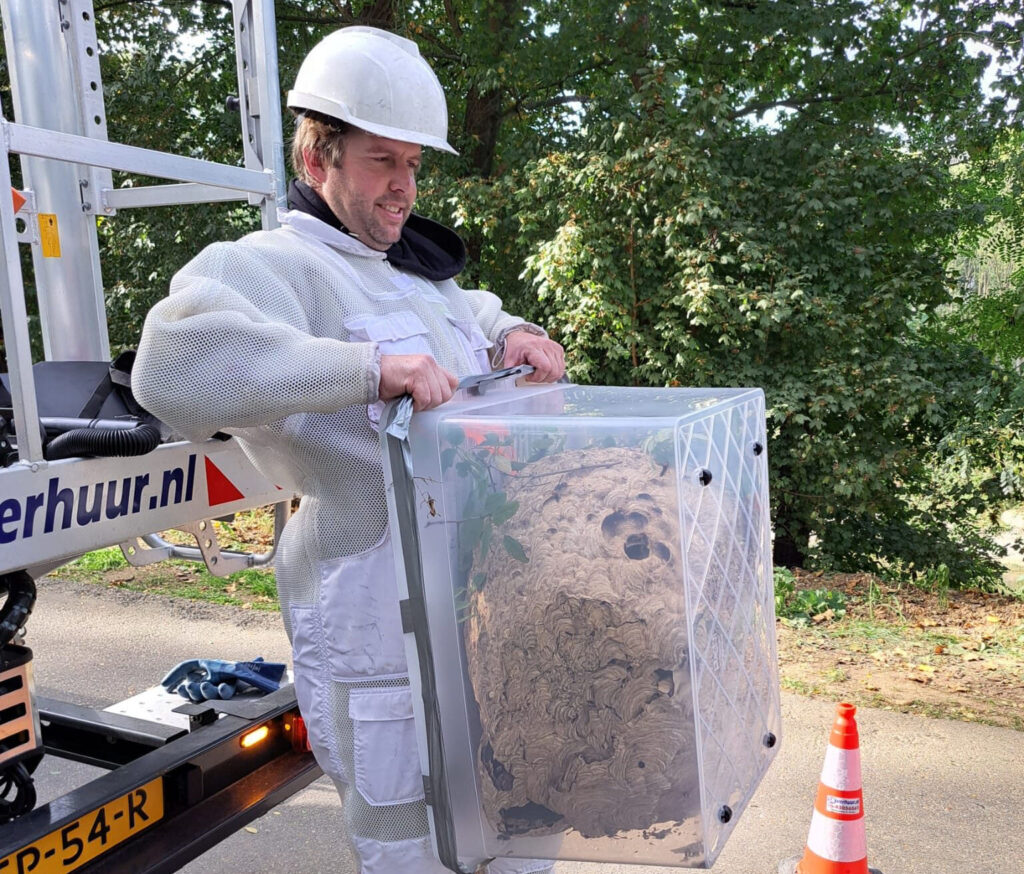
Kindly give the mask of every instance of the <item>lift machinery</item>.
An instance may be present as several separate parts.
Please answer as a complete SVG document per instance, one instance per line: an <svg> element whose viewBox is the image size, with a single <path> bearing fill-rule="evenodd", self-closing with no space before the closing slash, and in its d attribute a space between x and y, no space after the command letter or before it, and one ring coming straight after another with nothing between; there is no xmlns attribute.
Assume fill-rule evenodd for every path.
<svg viewBox="0 0 1024 874"><path fill-rule="evenodd" d="M85 871L171 872L318 777L290 684L264 697L181 705L176 726L111 709L97 710L35 695L25 631L41 576L91 550L119 544L129 562L138 565L173 557L200 559L218 576L272 562L273 550L259 556L220 549L212 520L249 508L274 504L277 527L284 526L291 496L258 474L232 439L176 443L131 403L124 369L110 359L96 219L129 209L241 199L260 211L263 228L273 228L285 192L273 0L232 0L244 166L229 166L108 141L92 0L0 0L15 121L0 117L0 242L0 319L8 372L0 377L0 632L0 874ZM48 754L101 766L103 775L51 802L37 806L32 773ZM31 247L32 280L40 314L44 360L33 363L20 246ZM114 188L113 170L168 181L164 184ZM182 547L153 532L190 532L197 545ZM11 184L11 154L20 158L21 179L17 191ZM103 458L106 449L128 455Z"/></svg>

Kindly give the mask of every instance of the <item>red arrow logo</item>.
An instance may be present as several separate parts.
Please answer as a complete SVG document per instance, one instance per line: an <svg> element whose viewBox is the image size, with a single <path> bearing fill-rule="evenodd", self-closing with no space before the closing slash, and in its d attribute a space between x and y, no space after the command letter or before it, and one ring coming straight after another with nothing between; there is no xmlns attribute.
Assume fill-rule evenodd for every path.
<svg viewBox="0 0 1024 874"><path fill-rule="evenodd" d="M212 506L241 499L245 497L237 488L209 458L204 456L206 469L206 476L208 496L208 502Z"/></svg>

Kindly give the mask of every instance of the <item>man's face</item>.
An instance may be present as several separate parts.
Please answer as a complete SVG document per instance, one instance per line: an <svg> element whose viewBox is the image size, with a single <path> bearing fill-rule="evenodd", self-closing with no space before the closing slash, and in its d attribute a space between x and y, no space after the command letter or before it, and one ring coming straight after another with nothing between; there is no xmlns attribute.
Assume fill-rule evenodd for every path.
<svg viewBox="0 0 1024 874"><path fill-rule="evenodd" d="M352 234L369 247L383 251L399 240L402 228L410 213L417 193L416 174L420 167L422 150L420 145L375 136L360 130L352 130L347 135L343 157L340 165L320 169L324 177L319 193L331 209Z"/></svg>

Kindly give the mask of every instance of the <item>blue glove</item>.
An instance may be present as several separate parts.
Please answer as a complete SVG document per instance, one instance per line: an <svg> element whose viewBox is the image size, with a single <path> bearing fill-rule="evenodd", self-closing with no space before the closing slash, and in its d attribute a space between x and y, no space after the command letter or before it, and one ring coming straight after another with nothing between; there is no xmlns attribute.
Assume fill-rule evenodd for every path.
<svg viewBox="0 0 1024 874"><path fill-rule="evenodd" d="M183 697L195 702L206 700L231 698L239 688L253 687L263 692L272 692L278 689L286 667L283 663L264 662L262 656L248 662L234 662L212 659L194 659L181 662L162 679L161 685L169 691L176 691Z"/></svg>

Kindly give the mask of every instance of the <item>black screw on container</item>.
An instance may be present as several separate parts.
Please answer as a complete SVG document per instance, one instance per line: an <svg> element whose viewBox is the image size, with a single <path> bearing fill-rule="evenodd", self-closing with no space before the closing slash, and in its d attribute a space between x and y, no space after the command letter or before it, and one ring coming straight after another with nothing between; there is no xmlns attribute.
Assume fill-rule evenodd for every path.
<svg viewBox="0 0 1024 874"><path fill-rule="evenodd" d="M754 442L752 448L755 456L759 456L764 452L764 447L762 443L758 442Z"/></svg>
<svg viewBox="0 0 1024 874"><path fill-rule="evenodd" d="M712 482L713 476L710 470L702 469L698 475L698 479L702 486L707 486Z"/></svg>
<svg viewBox="0 0 1024 874"><path fill-rule="evenodd" d="M771 732L767 732L763 738L764 745L768 748L772 748L776 744L777 740L776 736Z"/></svg>
<svg viewBox="0 0 1024 874"><path fill-rule="evenodd" d="M729 822L732 817L732 811L730 807L724 804L718 811L718 818L720 822L724 824Z"/></svg>

